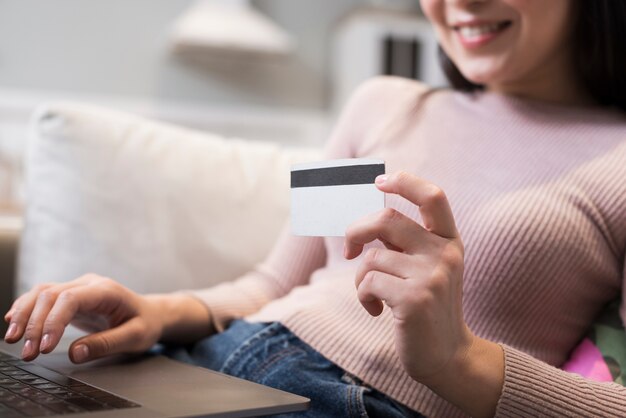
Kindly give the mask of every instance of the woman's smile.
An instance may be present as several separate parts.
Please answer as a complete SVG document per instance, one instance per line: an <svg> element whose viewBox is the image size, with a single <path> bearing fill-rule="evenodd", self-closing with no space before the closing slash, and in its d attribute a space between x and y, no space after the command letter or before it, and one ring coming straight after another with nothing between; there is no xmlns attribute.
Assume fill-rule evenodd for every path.
<svg viewBox="0 0 626 418"><path fill-rule="evenodd" d="M435 27L441 48L464 78L475 85L483 85L485 90L555 101L560 101L556 96L567 97L566 102L571 102L572 86L579 85L571 68L573 64L572 39L576 8L573 0L485 0L479 1L421 0L422 10ZM577 92L575 96L585 96Z"/></svg>
<svg viewBox="0 0 626 418"><path fill-rule="evenodd" d="M511 20L497 21L492 21L470 20L463 22L459 22L452 25L452 29L456 34L461 44L468 49L474 49L479 48L491 42L496 39L512 25Z"/></svg>

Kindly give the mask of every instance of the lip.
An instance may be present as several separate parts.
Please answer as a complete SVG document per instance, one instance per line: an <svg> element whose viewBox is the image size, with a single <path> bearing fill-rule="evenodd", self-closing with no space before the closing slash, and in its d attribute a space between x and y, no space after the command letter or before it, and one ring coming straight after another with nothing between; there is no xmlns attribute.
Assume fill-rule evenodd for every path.
<svg viewBox="0 0 626 418"><path fill-rule="evenodd" d="M452 30L454 31L460 42L466 49L477 49L490 43L496 39L509 28L513 25L511 20L483 20L471 19L473 20L460 21L451 25Z"/></svg>

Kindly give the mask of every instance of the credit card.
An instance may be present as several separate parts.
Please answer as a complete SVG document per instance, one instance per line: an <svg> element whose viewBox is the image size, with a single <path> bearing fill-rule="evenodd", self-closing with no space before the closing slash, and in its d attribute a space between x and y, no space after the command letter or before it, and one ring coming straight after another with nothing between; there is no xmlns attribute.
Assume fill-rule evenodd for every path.
<svg viewBox="0 0 626 418"><path fill-rule="evenodd" d="M383 160L371 158L360 158L356 159L344 159L305 163L293 165L291 172L291 222L292 234L300 236L344 236L346 230L350 224L366 215L382 210L385 206L385 194L377 189L374 183L377 176L385 173L385 164Z"/></svg>

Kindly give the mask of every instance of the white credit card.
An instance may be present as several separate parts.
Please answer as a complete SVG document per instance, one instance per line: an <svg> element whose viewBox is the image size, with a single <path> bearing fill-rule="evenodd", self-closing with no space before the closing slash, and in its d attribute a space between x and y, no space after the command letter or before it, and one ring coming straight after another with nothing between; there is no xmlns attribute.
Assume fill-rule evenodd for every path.
<svg viewBox="0 0 626 418"><path fill-rule="evenodd" d="M369 158L359 158L357 159L344 159L298 164L292 166L291 175L291 222L292 234L300 236L344 236L346 230L350 224L366 215L382 210L385 206L385 195L374 185L375 177L386 172L384 160Z"/></svg>

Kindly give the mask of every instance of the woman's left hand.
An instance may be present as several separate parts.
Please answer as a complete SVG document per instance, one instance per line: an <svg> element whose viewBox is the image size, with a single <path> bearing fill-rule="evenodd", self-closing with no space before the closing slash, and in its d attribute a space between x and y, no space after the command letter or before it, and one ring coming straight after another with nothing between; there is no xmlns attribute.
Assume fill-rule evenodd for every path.
<svg viewBox="0 0 626 418"><path fill-rule="evenodd" d="M345 257L351 260L362 253L364 245L377 239L383 242L387 249L373 248L368 250L357 272L355 280L359 299L364 308L373 316L381 315L385 303L392 311L394 319L395 340L397 353L407 372L414 379L428 385L435 384L438 379L453 375L455 369L463 363L471 347L474 337L464 322L462 310L462 293L464 262L464 249L446 196L440 188L406 172L399 172L394 174L379 176L375 183L381 191L400 195L418 206L423 219L424 227L397 211L387 208L352 224L346 232Z"/></svg>

